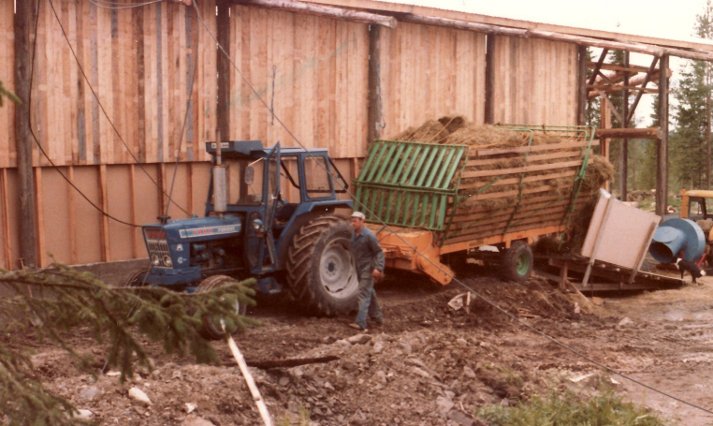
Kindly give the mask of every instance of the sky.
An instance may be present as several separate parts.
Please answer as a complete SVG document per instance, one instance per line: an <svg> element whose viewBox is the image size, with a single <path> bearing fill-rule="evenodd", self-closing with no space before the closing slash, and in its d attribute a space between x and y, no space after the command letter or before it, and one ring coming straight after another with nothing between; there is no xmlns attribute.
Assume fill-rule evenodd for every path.
<svg viewBox="0 0 713 426"><path fill-rule="evenodd" d="M693 35L696 15L703 13L707 0L677 0L669 2L645 0L600 0L589 2L573 0L380 0L390 2L412 4L447 9L457 10L491 16L624 33L669 39L698 41ZM637 109L637 126L648 125L651 108L651 96L645 95ZM670 64L673 74L671 84L675 86L679 72L685 65L686 61L672 56ZM630 60L632 64L650 66L651 56L632 54ZM676 99L671 99L672 106Z"/></svg>

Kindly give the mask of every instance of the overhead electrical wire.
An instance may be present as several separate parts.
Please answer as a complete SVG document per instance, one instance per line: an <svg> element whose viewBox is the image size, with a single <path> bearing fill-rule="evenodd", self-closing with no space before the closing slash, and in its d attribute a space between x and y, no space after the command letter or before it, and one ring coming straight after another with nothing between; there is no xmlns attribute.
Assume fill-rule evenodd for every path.
<svg viewBox="0 0 713 426"><path fill-rule="evenodd" d="M153 0L140 3L130 3L114 1L104 0L89 0L90 3L98 7L107 9L118 10L130 9L139 8L162 2L163 0Z"/></svg>
<svg viewBox="0 0 713 426"><path fill-rule="evenodd" d="M523 327L533 332L560 347L576 355L593 365L656 393L709 414L713 414L713 411L699 405L680 398L647 384L624 373L595 360L581 351L534 327L500 306L456 277L454 277L453 282L470 292ZM275 119L303 150L307 148L286 125L262 97L256 89L244 75L231 57L208 27L202 17L197 4L198 0L193 0L193 5L201 25L215 42L218 48L227 59L234 69L256 97L268 110L273 115ZM402 237L372 211L365 206L366 211L372 216L376 217L378 222L382 225L382 229L388 229L392 234L397 236L404 244L414 250L417 255L421 256L440 271L444 272L441 266L422 254L409 242ZM354 199L354 194L347 189L347 193Z"/></svg>

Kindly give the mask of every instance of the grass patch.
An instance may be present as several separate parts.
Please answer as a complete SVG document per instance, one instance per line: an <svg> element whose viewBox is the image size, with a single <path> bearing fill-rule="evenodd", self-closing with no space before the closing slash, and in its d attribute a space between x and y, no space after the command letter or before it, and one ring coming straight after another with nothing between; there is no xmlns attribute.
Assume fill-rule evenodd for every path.
<svg viewBox="0 0 713 426"><path fill-rule="evenodd" d="M572 392L568 391L563 393L553 393L546 397L534 397L529 400L513 406L489 405L478 410L477 416L494 426L637 426L663 426L664 422L646 409L624 401L618 396L608 391L591 397L582 398Z"/></svg>

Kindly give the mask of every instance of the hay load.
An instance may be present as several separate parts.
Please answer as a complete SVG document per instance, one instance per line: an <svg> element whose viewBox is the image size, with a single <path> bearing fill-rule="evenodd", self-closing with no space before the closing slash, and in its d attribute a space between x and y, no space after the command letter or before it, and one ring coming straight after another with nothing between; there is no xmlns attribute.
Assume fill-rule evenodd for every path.
<svg viewBox="0 0 713 426"><path fill-rule="evenodd" d="M439 244L454 244L462 242L481 242L486 244L496 236L515 235L528 235L529 230L537 228L541 233L548 229L556 233L566 228L573 233L581 224L576 225L578 216L587 216L587 207L602 185L613 176L613 167L606 159L591 154L591 147L597 144L582 127L525 127L473 125L461 116L447 116L436 120L429 120L418 127L408 129L387 139L394 141L404 141L431 144L465 146L465 153L460 160L459 169L449 184L456 193L448 201L438 239ZM401 218L392 222L397 226L408 218L396 212L382 211L382 217ZM406 150L388 160L399 164L408 162ZM414 205L412 209L395 204L392 209L417 212L426 205ZM431 164L429 168L438 168L441 164ZM400 190L396 184L391 192ZM389 202L380 202L388 208Z"/></svg>

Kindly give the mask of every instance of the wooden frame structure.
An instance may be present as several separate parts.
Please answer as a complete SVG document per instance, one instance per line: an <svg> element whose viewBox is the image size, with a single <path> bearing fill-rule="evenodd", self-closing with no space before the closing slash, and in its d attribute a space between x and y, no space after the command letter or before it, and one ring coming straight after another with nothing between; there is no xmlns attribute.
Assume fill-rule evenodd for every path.
<svg viewBox="0 0 713 426"><path fill-rule="evenodd" d="M205 195L203 142L219 134L232 139L257 138L292 145L292 132L307 146L328 146L344 176L355 177L369 141L443 114L461 113L477 123L583 124L586 100L592 90L607 90L599 80L586 87L586 46L646 53L658 59L657 69L667 70L669 56L713 61L710 45L618 34L368 0L208 0L158 3L131 10L104 10L90 3L55 0L41 3L39 13L32 2L0 3L0 79L26 103L0 108L0 126L15 130L0 143L0 252L0 267L45 266L53 259L70 264L144 257L140 232L95 211L83 197L108 214L132 223L145 223L166 212L176 217L199 212ZM659 138L659 197L665 197L668 74L651 69L643 86L657 81L661 95L662 128L650 131ZM188 213L181 212L167 196L173 186L179 189L175 197ZM67 46L71 45L86 72L86 82ZM234 63L216 50L212 35L230 54ZM633 91L634 70L629 70L629 82L618 83ZM73 190L60 175L64 175L83 192ZM283 121L291 130L281 130L276 122ZM185 143L180 144L180 129L185 129ZM40 154L38 146L46 148L49 159ZM547 66L549 73L532 73ZM37 42L37 55L30 61Z"/></svg>

